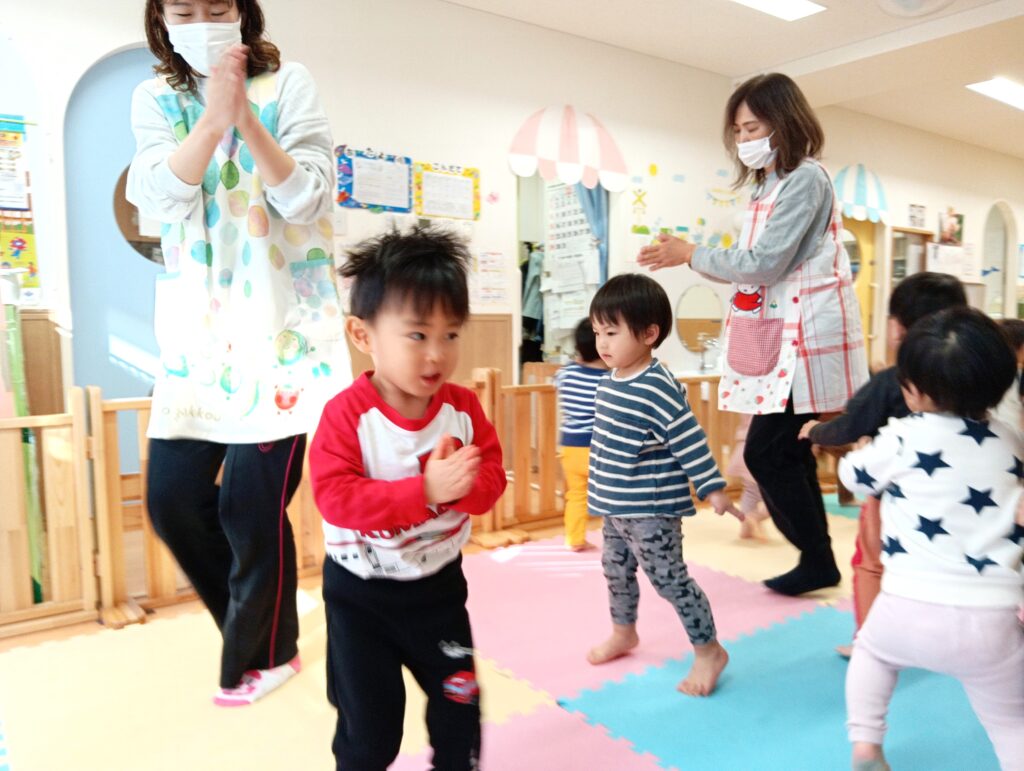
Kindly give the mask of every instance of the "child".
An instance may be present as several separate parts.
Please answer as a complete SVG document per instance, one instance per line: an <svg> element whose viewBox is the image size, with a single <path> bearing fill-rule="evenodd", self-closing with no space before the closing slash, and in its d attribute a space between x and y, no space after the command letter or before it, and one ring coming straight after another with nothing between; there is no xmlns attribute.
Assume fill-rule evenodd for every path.
<svg viewBox="0 0 1024 771"><path fill-rule="evenodd" d="M469 537L471 514L483 514L495 504L506 486L499 441L472 391L446 382L459 360L459 333L468 314L467 249L455 236L419 227L406 236L395 232L365 242L352 251L340 274L353 279L346 328L355 346L372 357L374 368L328 403L311 447L310 466L314 497L323 516L327 555L324 567L324 595L327 615L329 700L339 710L333 747L338 769L385 769L397 756L402 738L405 701L402 667L406 666L428 696L426 718L437 768L477 769L480 744L480 714L460 549Z"/></svg>
<svg viewBox="0 0 1024 771"><path fill-rule="evenodd" d="M627 274L613 277L595 295L590 310L599 355L613 371L598 386L589 470L588 503L591 515L604 516L602 565L608 586L613 626L612 636L589 651L588 660L596 666L624 655L639 644L636 628L639 595L635 571L640 564L660 595L673 604L696 651L693 666L677 689L689 695L706 696L712 692L729 657L717 640L710 603L688 572L682 554L681 517L696 514L690 494L691 481L700 500L708 499L718 515L728 511L742 519L722 489L725 485L707 445L704 433L693 415L681 387L669 371L652 356L652 350L662 343L673 325L673 314L667 295L658 283L646 276Z"/></svg>
<svg viewBox="0 0 1024 771"><path fill-rule="evenodd" d="M1019 430L1024 430L1024 412L1021 401L1021 367L1024 367L1024 321L1017 319L1003 319L998 323L1006 334L1016 357L1018 370L1015 382L1004 396L1000 403L993 411L992 416Z"/></svg>
<svg viewBox="0 0 1024 771"><path fill-rule="evenodd" d="M881 497L885 569L881 592L856 639L846 682L849 738L853 744L853 767L864 771L888 769L881 749L888 705L899 671L912 666L951 675L961 680L978 718L986 729L1004 771L1024 769L1024 639L1015 613L1022 600L1024 524L1014 521L1024 475L1024 446L1017 432L998 421L985 421L988 410L997 404L1014 379L1017 364L998 325L976 309L953 308L920 320L909 332L898 353L898 377L911 416L891 421L870 444L847 455L839 465L840 478L853 490Z"/></svg>
<svg viewBox="0 0 1024 771"><path fill-rule="evenodd" d="M769 516L757 484L743 460L743 454L749 429L753 415L743 413L738 424L725 473L730 476L742 478L742 494L738 508L744 515L740 527L740 538L745 539L762 538L762 533L760 523Z"/></svg>
<svg viewBox="0 0 1024 771"><path fill-rule="evenodd" d="M891 418L902 418L909 414L898 380L896 366L879 371L849 400L843 414L827 422L810 421L801 428L800 437L821 446L834 447L855 443L863 437L874 437ZM949 308L967 306L966 294L961 281L948 273L919 272L906 278L897 285L890 298L887 330L889 347L897 351L912 324L933 313ZM879 499L870 496L862 506L859 517L856 549L852 562L854 579L853 589L856 627L861 627L880 588L882 572L879 508ZM849 656L849 647L841 646L837 649L841 655Z"/></svg>
<svg viewBox="0 0 1024 771"><path fill-rule="evenodd" d="M595 548L586 538L587 510L587 489L589 450L594 419L594 405L598 383L607 373L607 368L597 353L593 326L589 318L584 318L575 329L576 360L559 369L555 377L554 384L558 392L562 425L560 433L560 456L566 483L564 516L566 545L573 551L583 551Z"/></svg>

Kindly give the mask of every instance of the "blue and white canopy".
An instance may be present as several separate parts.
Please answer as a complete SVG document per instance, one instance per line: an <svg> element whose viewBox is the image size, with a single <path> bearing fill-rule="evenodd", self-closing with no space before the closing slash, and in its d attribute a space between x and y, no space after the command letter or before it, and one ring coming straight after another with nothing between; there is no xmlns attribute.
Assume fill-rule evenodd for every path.
<svg viewBox="0 0 1024 771"><path fill-rule="evenodd" d="M887 200L884 189L877 175L862 164L844 166L836 175L834 181L836 192L842 212L845 216L859 220L868 220L872 222L886 221L888 214Z"/></svg>

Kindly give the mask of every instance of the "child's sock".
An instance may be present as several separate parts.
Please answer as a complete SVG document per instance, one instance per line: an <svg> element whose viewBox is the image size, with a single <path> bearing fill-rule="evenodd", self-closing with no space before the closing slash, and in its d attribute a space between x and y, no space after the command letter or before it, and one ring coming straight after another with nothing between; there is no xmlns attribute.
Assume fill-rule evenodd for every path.
<svg viewBox="0 0 1024 771"><path fill-rule="evenodd" d="M238 686L231 688L220 688L213 699L215 705L228 707L249 705L276 689L301 670L301 662L298 655L288 663L269 669L247 671Z"/></svg>

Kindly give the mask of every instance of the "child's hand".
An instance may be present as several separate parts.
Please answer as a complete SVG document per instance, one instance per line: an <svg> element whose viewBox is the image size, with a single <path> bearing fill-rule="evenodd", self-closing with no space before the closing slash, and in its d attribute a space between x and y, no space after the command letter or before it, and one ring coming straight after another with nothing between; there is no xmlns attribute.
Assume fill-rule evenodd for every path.
<svg viewBox="0 0 1024 771"><path fill-rule="evenodd" d="M1018 525L1024 526L1024 495L1022 495L1018 502L1015 518L1015 523Z"/></svg>
<svg viewBox="0 0 1024 771"><path fill-rule="evenodd" d="M811 420L805 423L804 423L799 432L798 439L805 440L810 440L810 431L816 426L820 424L820 421L816 420Z"/></svg>
<svg viewBox="0 0 1024 771"><path fill-rule="evenodd" d="M853 446L853 450L858 450L872 443L872 437L866 436L862 436Z"/></svg>
<svg viewBox="0 0 1024 771"><path fill-rule="evenodd" d="M745 515L738 509L733 504L728 495L721 490L710 493L707 499L714 509L716 513L721 516L727 511L734 516L740 521L745 521Z"/></svg>
<svg viewBox="0 0 1024 771"><path fill-rule="evenodd" d="M477 476L481 460L479 447L468 445L456 450L454 441L450 435L444 434L427 461L424 474L424 492L428 504L446 503L460 499L470 492Z"/></svg>

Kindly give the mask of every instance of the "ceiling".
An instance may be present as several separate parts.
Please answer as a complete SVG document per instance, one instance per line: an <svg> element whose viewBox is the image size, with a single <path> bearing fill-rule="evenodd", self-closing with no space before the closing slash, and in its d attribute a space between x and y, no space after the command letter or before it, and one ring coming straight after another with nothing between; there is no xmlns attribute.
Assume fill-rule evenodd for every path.
<svg viewBox="0 0 1024 771"><path fill-rule="evenodd" d="M963 88L967 84L1001 75L1024 84L1024 0L815 0L829 10L794 22L786 22L725 0L445 0L451 3L639 52L739 80L758 72L783 71L796 78L815 107L830 105L865 113L1024 159L1024 113ZM902 16L884 12L882 5L900 8L939 7L920 16Z"/></svg>

